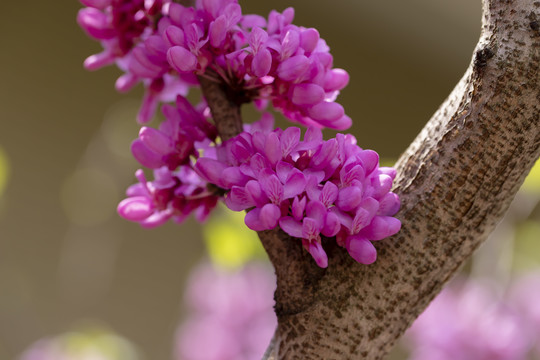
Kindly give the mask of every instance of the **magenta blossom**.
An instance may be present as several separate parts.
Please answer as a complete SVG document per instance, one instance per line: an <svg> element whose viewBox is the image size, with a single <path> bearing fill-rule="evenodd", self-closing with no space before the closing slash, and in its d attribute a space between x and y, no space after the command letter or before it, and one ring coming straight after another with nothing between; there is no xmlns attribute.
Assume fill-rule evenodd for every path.
<svg viewBox="0 0 540 360"><path fill-rule="evenodd" d="M226 206L235 211L247 210L245 222L248 227L256 231L273 229L278 225L291 236L302 239L303 246L313 257L320 267L326 267L329 261L321 244L321 236L336 237L338 245L345 247L351 256L360 263L369 264L376 260L376 251L371 242L383 239L396 233L401 227L400 221L392 216L400 209L399 197L390 191L396 170L389 168L379 168L377 154L373 151L359 149L353 136L340 134L334 139L324 141L320 129L309 128L304 139L300 140L300 129L293 127L271 131L262 129L263 125L257 125L249 132L245 132L223 144L215 159L205 157L198 160L195 166L196 172L208 182L230 191L225 200Z"/></svg>
<svg viewBox="0 0 540 360"><path fill-rule="evenodd" d="M206 120L202 110L195 108L183 96L178 96L176 106L165 105L162 109L166 119L158 129L147 127L142 127L139 133L139 137L132 144L131 149L134 156L143 166L154 169L165 166L173 172L178 166L189 164L191 156L197 157L199 149L203 148L206 142L215 140L217 132L214 126Z"/></svg>
<svg viewBox="0 0 540 360"><path fill-rule="evenodd" d="M79 11L78 22L88 35L100 41L104 48L103 52L89 57L84 64L89 70L115 63L126 73L117 80L116 86L119 91L127 91L141 81L146 90L138 120L144 123L152 118L160 102L171 102L178 95L186 95L190 86L198 86L197 74L228 85L239 102L255 101L261 109L269 102L291 120L308 126L327 127L343 130L351 126L351 119L345 115L343 107L335 102L337 95L348 83L349 77L345 70L333 68L333 59L328 47L315 29L299 27L292 24L294 10L290 7L282 13L272 11L267 19L256 15L243 15L237 0L197 1L195 7L185 7L169 0L80 0L87 7Z"/></svg>
<svg viewBox="0 0 540 360"><path fill-rule="evenodd" d="M88 35L101 42L104 49L101 53L92 55L85 60L84 64L87 69L94 70L115 63L126 73L119 77L116 83L117 91L127 91L140 82L144 84L146 91L139 114L139 120L144 123L152 118L160 102L168 102L174 100L177 95L186 95L190 87L197 84L196 79L191 75L173 76L169 74L171 70L166 58L167 46L161 35L157 23L167 12L171 0L80 0L87 7L80 10L77 17L78 23Z"/></svg>
<svg viewBox="0 0 540 360"><path fill-rule="evenodd" d="M288 8L282 14L272 10L268 19L252 15L242 15L240 6L234 1L222 1L220 2L198 2L194 10L185 8L178 4L171 4L169 13L171 25L165 30L166 40L170 47L167 52L167 58L172 68L180 74L189 73L205 74L209 76L217 76L234 90L238 90L250 100L256 100L260 106L269 101L289 119L302 124L339 129L347 129L351 124L351 119L345 115L342 106L334 102L339 91L347 85L349 77L345 70L332 68L333 61L328 48L315 29L308 29L292 25L295 10Z"/></svg>
<svg viewBox="0 0 540 360"><path fill-rule="evenodd" d="M87 7L79 11L78 21L87 34L101 42L105 51L86 60L85 65L91 70L114 62L125 72L115 83L119 91L127 91L139 82L145 86L145 93L139 115L139 122L149 122L161 103L166 120L156 128L144 126L130 148L134 156L144 167L154 169L155 180L148 182L140 171L137 176L141 183L128 188L128 197L118 205L119 215L148 227L159 225L171 218L180 222L192 211L202 221L221 198L233 211L247 210L245 221L250 230L261 231L279 227L292 237L298 238L320 267L328 267L328 259L323 246L323 237L334 238L358 263L369 264L376 260L376 250L372 243L395 234L402 225L394 216L400 208L399 197L390 191L395 175L395 169L379 167L377 152L358 148L354 136L339 134L333 139L324 141L320 129L326 127L341 130L350 127L351 120L335 100L339 92L350 81L347 72L333 67L333 58L326 43L315 29L293 25L294 10L288 7L282 13L272 10L267 18L243 13L237 0L198 0L191 8L170 0L80 0ZM201 78L216 82L225 90L230 101L236 105L253 101L261 112L270 104L291 120L309 127L302 140L300 128L274 129L268 114L230 141L221 142L215 128L208 120L210 112L204 100L195 108L184 98L190 87L198 85ZM166 104L176 100L176 105Z"/></svg>
<svg viewBox="0 0 540 360"><path fill-rule="evenodd" d="M129 187L127 191L128 198L118 204L118 213L127 220L138 222L144 227L149 228L159 226L171 218L178 223L182 223L190 213L194 212L197 220L201 222L205 220L212 209L216 206L219 196L209 190L206 183L188 166L181 166L178 171L172 172L165 167L154 170L155 180L150 182L147 181L141 169L136 172L139 183Z"/></svg>

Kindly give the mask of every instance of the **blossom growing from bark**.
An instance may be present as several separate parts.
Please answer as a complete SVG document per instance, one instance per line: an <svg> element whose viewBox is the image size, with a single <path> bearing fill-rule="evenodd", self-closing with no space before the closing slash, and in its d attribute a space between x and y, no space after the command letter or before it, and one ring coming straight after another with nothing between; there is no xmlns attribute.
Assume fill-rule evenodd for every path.
<svg viewBox="0 0 540 360"><path fill-rule="evenodd" d="M282 13L272 11L267 19L256 15L244 14L236 0L210 1L197 1L195 7L185 7L169 0L113 0L103 1L81 0L87 7L79 11L78 22L88 35L100 41L104 48L103 52L89 57L84 64L89 70L115 63L126 73L117 80L116 86L119 91L127 91L140 81L144 83L146 90L138 120L144 123L151 119L159 103L173 101L177 94L186 95L190 87L199 85L195 75L204 76L228 84L240 102L255 101L262 109L269 102L291 120L306 125L344 129L350 127L351 119L344 114L343 106L335 102L337 95L348 83L349 77L345 70L333 68L333 59L328 47L315 29L299 27L292 24L294 10L290 7Z"/></svg>
<svg viewBox="0 0 540 360"><path fill-rule="evenodd" d="M154 169L164 166L173 171L180 165L190 164L190 157L198 157L198 151L204 148L209 141L215 141L217 133L215 127L207 121L199 105L199 108L193 107L183 96L177 96L176 106L170 105L164 105L162 110L166 120L160 124L159 129L143 126L139 132L139 136L132 144L131 149L134 156L143 166ZM204 111L205 103L202 108Z"/></svg>
<svg viewBox="0 0 540 360"><path fill-rule="evenodd" d="M290 7L282 13L272 11L267 19L252 15L242 15L240 6L234 1L223 1L219 2L198 2L192 16L181 16L189 10L178 4L171 4L170 9L171 24L166 31L167 41L171 47L166 51L169 63L179 74L188 73L205 74L218 77L233 89L240 90L247 100L259 100L260 106L269 101L288 118L300 124L345 129L351 125L351 120L345 115L342 106L334 102L339 91L347 85L349 78L345 70L332 68L332 57L326 44L315 29L308 29L292 25L294 10Z"/></svg>
<svg viewBox="0 0 540 360"><path fill-rule="evenodd" d="M139 182L129 187L127 191L128 197L119 203L118 212L123 218L140 223L143 227L150 228L161 225L171 218L178 223L182 223L190 213L194 213L197 220L202 222L207 218L210 212L217 204L219 196L208 188L206 183L188 166L181 166L178 171L172 172L165 166L154 171L155 181L147 181L142 169L135 172Z"/></svg>
<svg viewBox="0 0 540 360"><path fill-rule="evenodd" d="M377 153L357 147L354 136L339 134L333 139L324 141L320 128L347 129L352 122L335 99L349 81L348 72L333 67L333 58L326 43L315 29L293 25L294 10L288 7L282 13L272 10L267 18L243 13L237 0L199 0L190 8L169 0L80 0L86 7L79 12L78 20L85 32L103 43L104 51L87 59L85 66L93 69L115 62L126 73L117 80L117 88L123 92L141 81L146 90L139 116L141 122L149 121L161 102L176 101L176 105L164 104L161 109L166 119L158 128L143 126L131 148L134 157L145 167L154 169L155 180L147 181L141 169L137 174L139 183L130 187L124 200L118 206L119 215L148 227L157 226L171 218L181 223L192 211L201 222L222 198L231 210L247 210L245 224L254 231L270 230L278 226L291 236L298 238L320 267L328 267L328 259L323 246L324 239L333 237L358 263L369 264L376 260L376 250L372 243L399 232L402 223L392 216L399 210L399 197L390 191L395 174L394 169L379 167ZM204 100L195 108L184 97L191 86L196 86L201 77L216 82L226 89L229 100L237 104L252 101L261 112L270 104L291 120L309 127L302 141L298 127L273 130L273 123L268 114L232 140L221 142L214 126L208 120L210 112Z"/></svg>
<svg viewBox="0 0 540 360"><path fill-rule="evenodd" d="M101 53L92 55L85 60L84 64L87 69L94 70L115 63L125 73L116 80L116 90L124 92L134 87L137 83L142 82L145 87L145 93L138 118L141 123L148 122L153 116L160 102L167 102L172 101L179 95L186 95L190 87L197 84L195 77L191 75L169 75L170 69L166 59L166 46L160 34L160 29L157 25L162 17L166 15L171 0L80 0L87 7L80 10L77 17L77 21L83 30L91 37L101 42L104 49Z"/></svg>
<svg viewBox="0 0 540 360"><path fill-rule="evenodd" d="M401 227L400 221L392 216L398 211L400 205L398 196L390 191L396 170L378 166L378 156L374 151L362 149L356 145L356 139L351 135L338 134L335 139L324 141L320 129L310 127L301 141L299 128L290 127L285 130L277 129L273 131L267 130L268 126L261 125L226 142L218 151L216 159L202 158L195 164L195 171L205 180L229 191L224 202L232 211L248 210L244 221L251 230L260 231L272 229L279 225L289 235L302 239L303 246L313 257L320 267L328 267L328 258L322 246L321 236L336 237L338 245L346 248L350 255L360 263L369 264L376 260L376 251L371 242L383 239L396 233Z"/></svg>

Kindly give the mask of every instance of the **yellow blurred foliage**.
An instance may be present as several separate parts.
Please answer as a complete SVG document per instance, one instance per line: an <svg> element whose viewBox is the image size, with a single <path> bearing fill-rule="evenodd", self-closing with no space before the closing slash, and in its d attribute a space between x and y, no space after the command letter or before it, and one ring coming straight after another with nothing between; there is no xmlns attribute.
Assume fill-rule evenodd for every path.
<svg viewBox="0 0 540 360"><path fill-rule="evenodd" d="M6 152L0 146L0 196L2 195L6 187L9 176L10 171L8 159Z"/></svg>
<svg viewBox="0 0 540 360"><path fill-rule="evenodd" d="M528 175L523 184L522 187L525 191L530 192L539 193L540 195L540 160L535 163L535 164Z"/></svg>
<svg viewBox="0 0 540 360"><path fill-rule="evenodd" d="M265 259L266 255L258 237L256 233L248 228L244 223L245 212L234 212L221 206L221 211L211 218L207 224L203 227L203 233L207 249L212 262L222 267L233 269L241 267L250 260L259 259Z"/></svg>
<svg viewBox="0 0 540 360"><path fill-rule="evenodd" d="M128 340L105 328L93 326L95 327L87 327L64 333L54 337L41 339L29 347L22 355L20 360L28 360L37 358L50 359L69 359L116 360L136 360L140 359L138 352L134 345Z"/></svg>
<svg viewBox="0 0 540 360"><path fill-rule="evenodd" d="M540 224L536 221L530 220L521 224L517 227L514 254L514 267L519 271L537 269L540 264Z"/></svg>

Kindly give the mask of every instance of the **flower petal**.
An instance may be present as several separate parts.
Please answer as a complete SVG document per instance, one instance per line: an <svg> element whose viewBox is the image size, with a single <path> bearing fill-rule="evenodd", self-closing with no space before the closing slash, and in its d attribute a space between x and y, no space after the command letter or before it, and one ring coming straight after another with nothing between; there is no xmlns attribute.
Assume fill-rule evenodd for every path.
<svg viewBox="0 0 540 360"><path fill-rule="evenodd" d="M340 189L336 202L336 205L342 210L347 211L351 211L357 208L359 204L360 204L362 200L363 194L362 188L358 186L351 186Z"/></svg>
<svg viewBox="0 0 540 360"><path fill-rule="evenodd" d="M131 145L131 151L136 160L142 165L146 167L155 169L165 165L165 163L162 158L162 155L156 153L152 151L139 139L135 139Z"/></svg>
<svg viewBox="0 0 540 360"><path fill-rule="evenodd" d="M328 259L327 255L319 242L310 242L307 246L307 250L312 256L319 267L323 268L327 268L328 266Z"/></svg>
<svg viewBox="0 0 540 360"><path fill-rule="evenodd" d="M260 175L260 184L262 189L271 202L275 204L280 204L283 199L283 195L284 193L283 188L283 184L279 180L277 176L270 170L266 169L268 171L261 171Z"/></svg>
<svg viewBox="0 0 540 360"><path fill-rule="evenodd" d="M255 76L261 78L265 76L270 72L272 64L272 57L270 51L267 49L263 49L257 53L253 58L251 66L252 71Z"/></svg>
<svg viewBox="0 0 540 360"><path fill-rule="evenodd" d="M292 92L291 101L295 104L300 106L307 105L311 106L319 103L324 100L324 90L319 85L308 83L304 83L294 86Z"/></svg>
<svg viewBox="0 0 540 360"><path fill-rule="evenodd" d="M293 237L300 238L302 238L302 232L303 224L298 221L297 221L291 217L287 216L286 217L282 217L279 221L280 228L288 234Z"/></svg>
<svg viewBox="0 0 540 360"><path fill-rule="evenodd" d="M203 179L210 183L215 184L219 186L224 186L224 181L222 174L227 167L228 166L218 160L202 157L195 163L194 169Z"/></svg>
<svg viewBox="0 0 540 360"><path fill-rule="evenodd" d="M139 138L149 149L158 154L165 155L169 153L173 152L174 149L171 143L170 137L158 130L144 126L143 126L139 133Z"/></svg>
<svg viewBox="0 0 540 360"><path fill-rule="evenodd" d="M279 179L282 183L286 183L288 177L293 169L295 169L293 165L287 162L283 161L279 161L276 166L276 173Z"/></svg>
<svg viewBox="0 0 540 360"><path fill-rule="evenodd" d="M286 60L280 63L277 69L277 74L280 79L287 81L293 81L299 78L306 73L309 68L310 64L309 60L306 56L302 55L298 55L289 58ZM324 89L323 91L323 98L324 96Z"/></svg>
<svg viewBox="0 0 540 360"><path fill-rule="evenodd" d="M341 224L338 217L334 212L328 211L326 214L324 221L324 226L321 232L324 236L331 237L336 236L339 231L341 228Z"/></svg>
<svg viewBox="0 0 540 360"><path fill-rule="evenodd" d="M255 208L247 213L245 217L244 221L248 228L255 231L261 231L265 230L265 226L261 223L260 218L261 209L259 208Z"/></svg>
<svg viewBox="0 0 540 360"><path fill-rule="evenodd" d="M312 28L308 28L303 30L300 35L300 44L303 49L308 53L312 52L316 48L317 44L319 41L320 37L319 33L316 29Z"/></svg>
<svg viewBox="0 0 540 360"><path fill-rule="evenodd" d="M387 216L375 216L369 226L363 229L364 230L360 233L370 240L381 240L397 233L401 228L401 221L393 217Z"/></svg>
<svg viewBox="0 0 540 360"><path fill-rule="evenodd" d="M282 157L285 158L294 151L299 143L301 132L299 128L295 127L289 127L284 130L280 137L281 149Z"/></svg>
<svg viewBox="0 0 540 360"><path fill-rule="evenodd" d="M138 222L143 220L149 217L154 211L154 207L150 199L144 196L136 196L134 197L126 198L120 202L117 208L118 214L125 219Z"/></svg>
<svg viewBox="0 0 540 360"><path fill-rule="evenodd" d="M319 229L322 228L327 211L326 207L319 201L310 201L307 203L306 210L306 216L315 220Z"/></svg>
<svg viewBox="0 0 540 360"><path fill-rule="evenodd" d="M234 211L241 211L249 208L255 206L255 204L244 188L237 186L233 186L231 190L228 194L225 199L225 203L228 208Z"/></svg>
<svg viewBox="0 0 540 360"><path fill-rule="evenodd" d="M298 197L295 197L292 203L291 210L292 215L295 220L300 221L303 219L307 201L306 197L302 197L300 200Z"/></svg>
<svg viewBox="0 0 540 360"><path fill-rule="evenodd" d="M290 173L288 178L285 184L283 190L283 198L288 199L292 198L304 192L305 190L307 181L303 173L297 169L293 169Z"/></svg>
<svg viewBox="0 0 540 360"><path fill-rule="evenodd" d="M252 202L258 207L262 207L264 204L268 203L268 198L263 191L259 182L255 180L251 180L246 183L245 189Z"/></svg>
<svg viewBox="0 0 540 360"><path fill-rule="evenodd" d="M374 263L377 257L377 253L375 248L371 242L364 238L360 236L350 236L347 240L346 244L346 248L349 253L357 262L368 265L368 264Z"/></svg>
<svg viewBox="0 0 540 360"><path fill-rule="evenodd" d="M339 191L337 185L336 185L330 181L327 181L323 187L319 197L319 200L328 208L335 202L338 196Z"/></svg>
<svg viewBox="0 0 540 360"><path fill-rule="evenodd" d="M198 61L197 57L184 47L180 46L172 46L167 52L167 59L170 65L176 70L181 73L186 72L190 72L196 70Z"/></svg>
<svg viewBox="0 0 540 360"><path fill-rule="evenodd" d="M259 220L265 231L266 230L272 229L277 225L278 221L281 216L280 208L276 205L272 204L265 204L261 209L259 216Z"/></svg>
<svg viewBox="0 0 540 360"><path fill-rule="evenodd" d="M400 201L398 195L389 191L379 202L379 208L377 212L378 215L391 216L395 214L399 211L400 205Z"/></svg>
<svg viewBox="0 0 540 360"><path fill-rule="evenodd" d="M307 109L308 115L313 119L317 121L324 121L331 122L339 120L340 118L344 116L344 110L342 106L338 103L334 102L323 101Z"/></svg>
<svg viewBox="0 0 540 360"><path fill-rule="evenodd" d="M266 157L269 160L273 167L275 167L278 161L282 158L280 146L280 140L275 132L272 132L267 135L264 149Z"/></svg>

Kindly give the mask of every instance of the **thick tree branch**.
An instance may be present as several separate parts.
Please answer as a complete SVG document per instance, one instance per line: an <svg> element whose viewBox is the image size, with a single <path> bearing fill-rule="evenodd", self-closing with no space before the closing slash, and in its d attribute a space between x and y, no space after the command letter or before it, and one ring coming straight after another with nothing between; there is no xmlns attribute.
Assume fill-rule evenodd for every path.
<svg viewBox="0 0 540 360"><path fill-rule="evenodd" d="M401 197L403 206L398 216L404 223L400 234L376 244L380 257L374 265L366 266L355 263L342 249L332 249L328 268L316 284L307 307L301 310L289 308L280 313L281 307L277 306L279 323L269 358L280 359L344 359L355 358L380 359L385 356L396 340L422 311L459 267L484 240L505 212L523 180L540 153L540 134L539 113L540 105L539 80L540 40L537 20L539 7L526 0L506 1L484 1L484 18L482 35L470 66L462 80L399 161L395 190ZM291 266L278 261L275 268ZM278 296L279 288L275 300L283 303Z"/></svg>
<svg viewBox="0 0 540 360"><path fill-rule="evenodd" d="M368 266L357 263L333 241L324 241L323 246L329 256L329 267L323 270L318 268L296 239L290 238L280 230L265 231L259 234L276 270L278 285L275 296L278 327L265 359L382 359L400 336L460 266L485 239L503 215L526 175L540 154L540 84L539 73L540 51L540 3L527 0L484 0L483 30L469 69L449 97L399 160L395 190L402 198L402 209L397 216L403 223L402 230L395 236L377 243L378 261ZM203 84L203 91L208 98L210 89ZM208 99L212 111L218 110Z"/></svg>

